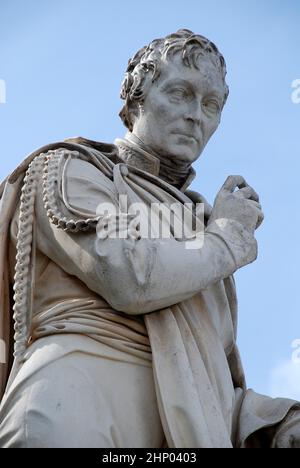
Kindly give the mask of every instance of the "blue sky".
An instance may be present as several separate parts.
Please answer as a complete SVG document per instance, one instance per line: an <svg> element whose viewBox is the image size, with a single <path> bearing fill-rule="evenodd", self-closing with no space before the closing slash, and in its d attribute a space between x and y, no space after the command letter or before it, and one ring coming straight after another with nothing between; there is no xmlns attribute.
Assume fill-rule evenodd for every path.
<svg viewBox="0 0 300 468"><path fill-rule="evenodd" d="M298 209L300 162L300 104L292 103L292 82L300 77L300 0L294 0L185 0L154 0L150 2L113 0L106 2L98 0L0 0L0 78L6 82L6 104L0 104L0 179L4 178L29 152L44 144L77 135L108 142L125 133L117 114L121 106L119 91L128 58L149 41L184 27L204 35L214 41L223 53L227 62L230 96L223 114L221 126L196 164L197 177L192 186L211 201L229 174L242 174L260 194L266 218L257 235L260 247L259 260L236 274L239 302L239 343L249 386L262 393L300 398L300 364L291 363L292 342L300 338L299 273L300 257L299 240L300 214Z"/></svg>

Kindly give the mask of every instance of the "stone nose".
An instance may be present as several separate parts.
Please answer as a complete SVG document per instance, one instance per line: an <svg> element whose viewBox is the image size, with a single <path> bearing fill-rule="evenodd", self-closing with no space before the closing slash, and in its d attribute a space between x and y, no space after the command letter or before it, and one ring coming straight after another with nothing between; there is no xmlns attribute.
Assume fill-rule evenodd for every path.
<svg viewBox="0 0 300 468"><path fill-rule="evenodd" d="M189 105L185 115L186 120L192 121L197 124L200 125L202 117L202 109L201 102L197 101L194 101L189 104Z"/></svg>

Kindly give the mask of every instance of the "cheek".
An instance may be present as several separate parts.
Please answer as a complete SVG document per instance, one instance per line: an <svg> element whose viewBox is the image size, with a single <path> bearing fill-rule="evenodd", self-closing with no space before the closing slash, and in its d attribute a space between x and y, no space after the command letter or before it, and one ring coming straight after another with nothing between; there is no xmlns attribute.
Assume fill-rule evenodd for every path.
<svg viewBox="0 0 300 468"><path fill-rule="evenodd" d="M204 128L205 128L205 141L207 142L211 137L217 129L219 125L219 120L214 119L210 119L212 120L207 121Z"/></svg>
<svg viewBox="0 0 300 468"><path fill-rule="evenodd" d="M179 105L173 104L162 98L163 99L157 99L151 103L151 108L150 108L153 120L156 125L161 124L167 125L173 123L180 115L181 111Z"/></svg>

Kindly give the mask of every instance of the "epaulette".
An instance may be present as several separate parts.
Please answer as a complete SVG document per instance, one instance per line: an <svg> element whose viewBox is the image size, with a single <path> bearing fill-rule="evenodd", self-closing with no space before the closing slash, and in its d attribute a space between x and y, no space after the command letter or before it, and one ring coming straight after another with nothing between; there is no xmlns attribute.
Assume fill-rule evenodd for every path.
<svg viewBox="0 0 300 468"><path fill-rule="evenodd" d="M80 217L71 207L66 205L63 201L63 187L62 182L64 178L65 169L71 159L81 159L87 161L95 166L107 177L112 179L114 163L108 157L96 150L88 148L84 151L80 150L72 150L61 148L62 149L51 150L44 154L43 175L43 202L50 222L65 231L75 233L81 231L95 230L100 216L83 218L82 215Z"/></svg>

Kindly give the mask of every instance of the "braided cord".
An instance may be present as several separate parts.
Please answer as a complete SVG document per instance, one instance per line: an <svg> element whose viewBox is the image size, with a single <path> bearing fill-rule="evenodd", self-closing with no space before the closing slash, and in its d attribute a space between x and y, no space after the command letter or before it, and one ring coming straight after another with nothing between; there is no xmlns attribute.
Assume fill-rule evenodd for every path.
<svg viewBox="0 0 300 468"><path fill-rule="evenodd" d="M25 353L30 337L31 307L31 301L32 293L31 289L32 279L32 270L31 266L32 260L32 250L33 234L35 214L35 202L37 189L40 179L45 155L41 154L32 161L26 173L21 193L19 223L19 229L17 239L17 251L14 284L14 325L15 333L14 356L19 362L23 362Z"/></svg>
<svg viewBox="0 0 300 468"><path fill-rule="evenodd" d="M43 199L45 208L50 222L59 228L67 232L76 233L82 231L95 230L100 217L84 219L79 219L73 213L73 218L63 213L59 201L59 188L58 183L60 176L60 164L66 162L70 158L79 158L80 156L79 152L62 149L62 150L49 151L46 155L43 173Z"/></svg>
<svg viewBox="0 0 300 468"><path fill-rule="evenodd" d="M14 357L20 363L24 362L25 353L31 336L32 303L34 282L33 274L34 252L35 204L38 186L42 183L44 205L49 221L61 229L74 233L96 229L99 217L84 219L72 218L62 211L59 200L60 181L60 167L71 157L81 157L78 151L60 150L51 150L35 157L28 167L21 192L19 223L19 228L17 238L17 250L14 283L14 312L13 316L15 333L14 338Z"/></svg>

